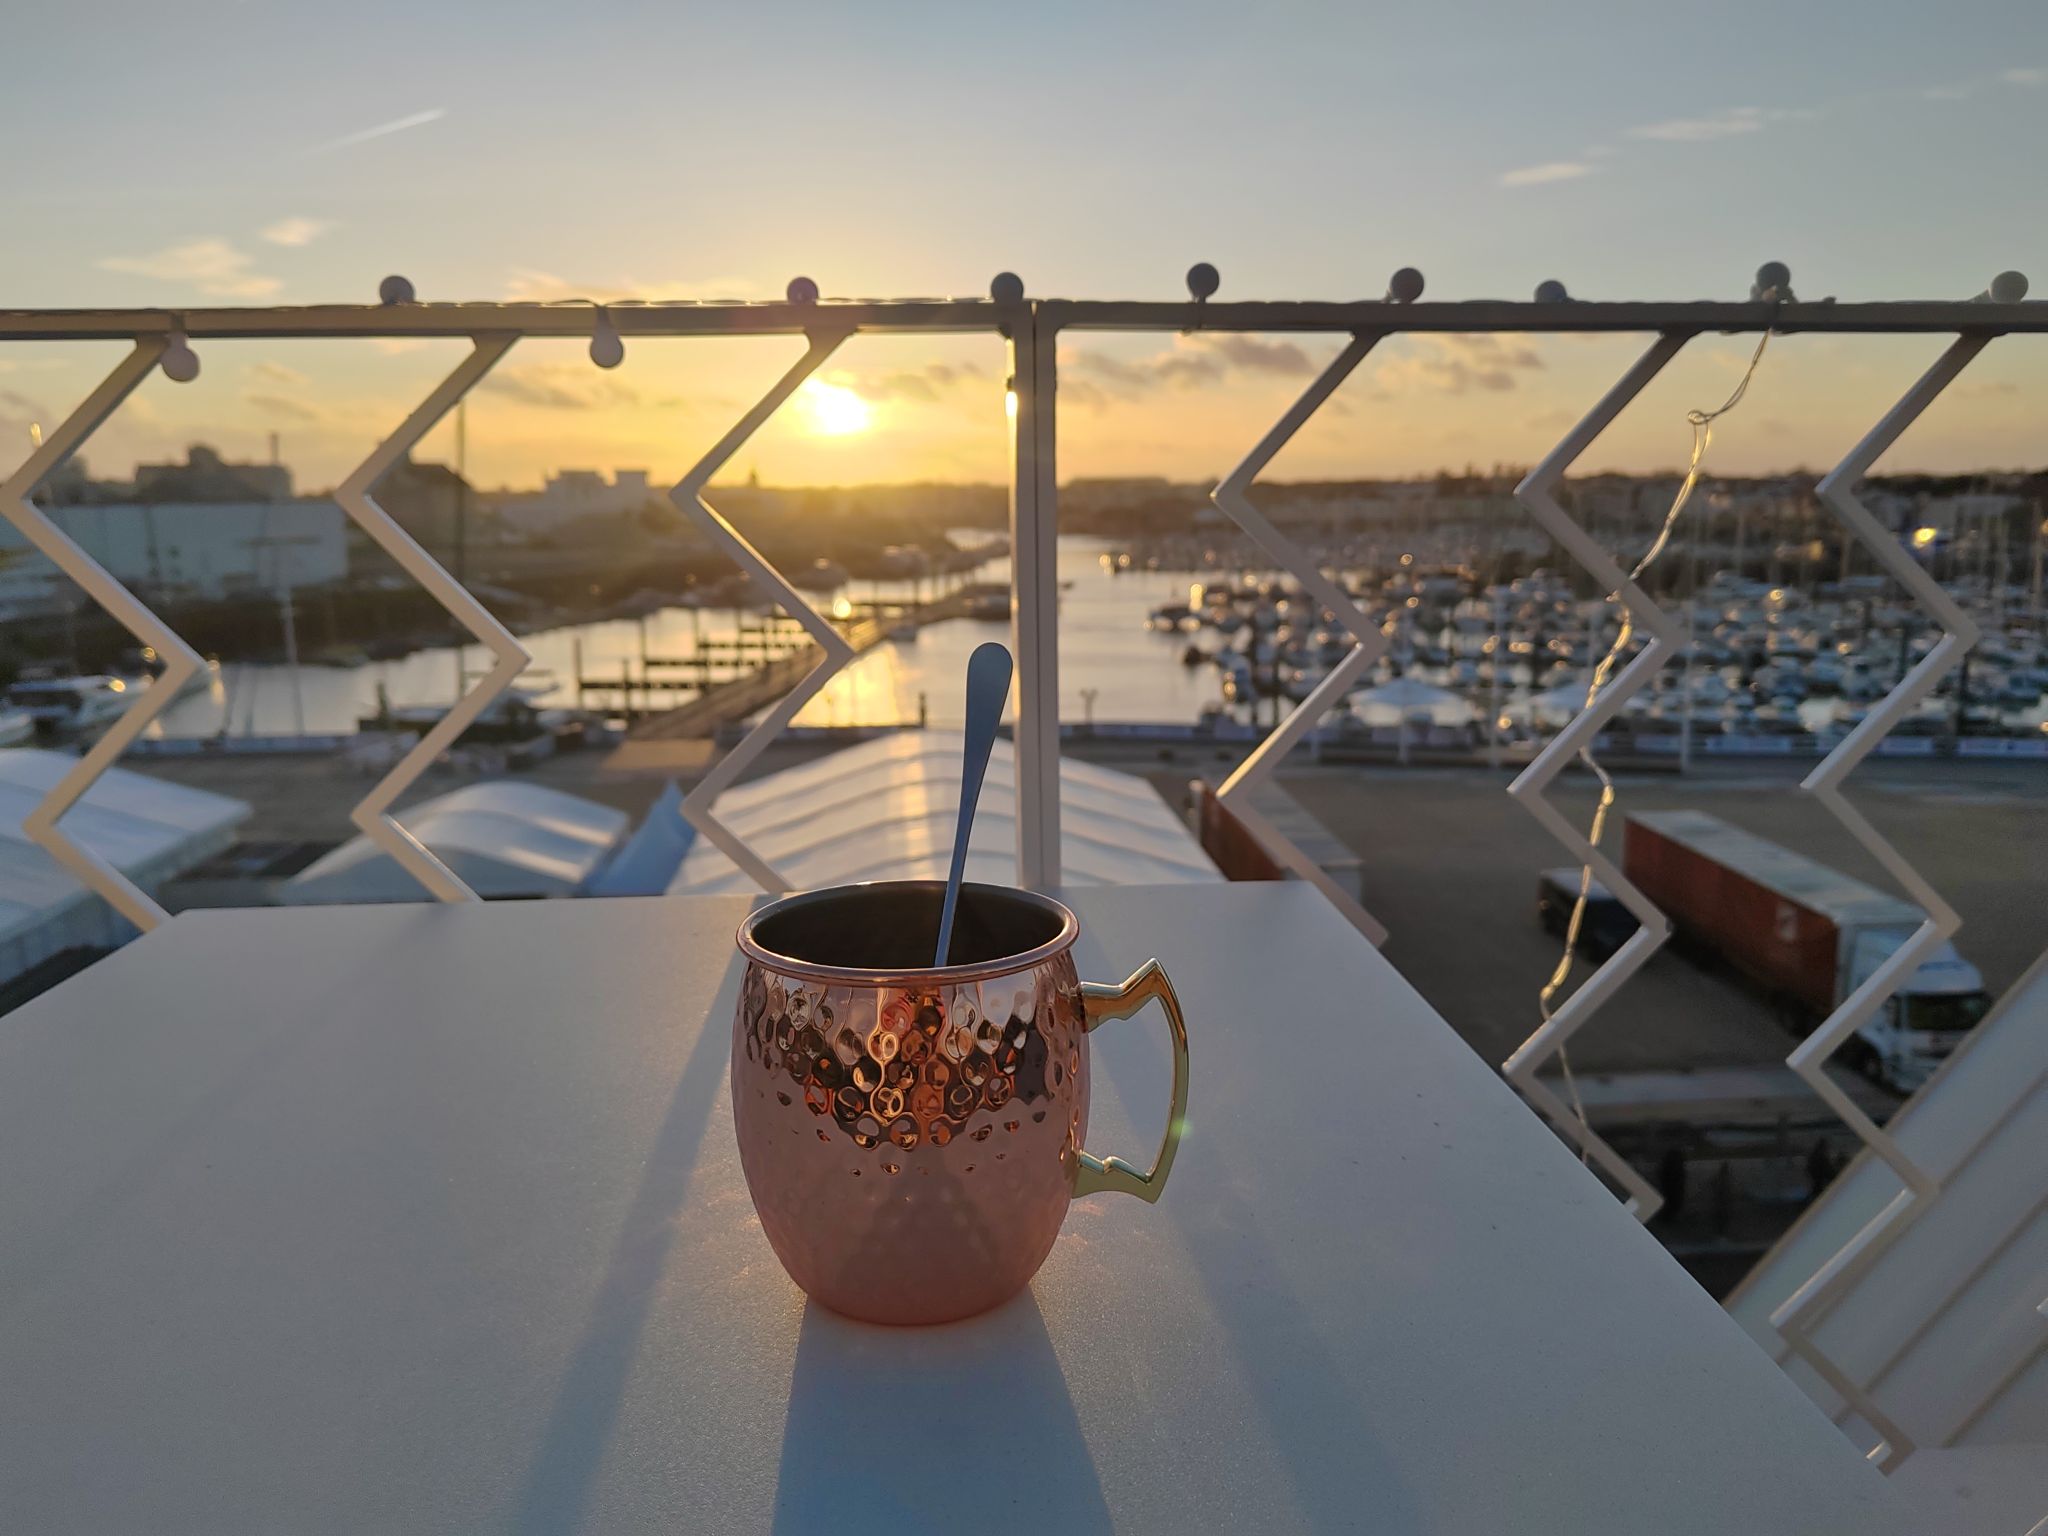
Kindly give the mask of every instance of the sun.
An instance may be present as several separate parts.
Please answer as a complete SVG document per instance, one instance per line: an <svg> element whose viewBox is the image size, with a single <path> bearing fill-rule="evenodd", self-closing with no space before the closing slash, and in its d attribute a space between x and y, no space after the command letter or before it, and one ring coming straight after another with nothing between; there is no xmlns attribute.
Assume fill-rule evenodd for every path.
<svg viewBox="0 0 2048 1536"><path fill-rule="evenodd" d="M869 426L872 413L869 404L849 387L813 378L806 382L802 389L808 411L810 429L819 435L842 436L861 432Z"/></svg>

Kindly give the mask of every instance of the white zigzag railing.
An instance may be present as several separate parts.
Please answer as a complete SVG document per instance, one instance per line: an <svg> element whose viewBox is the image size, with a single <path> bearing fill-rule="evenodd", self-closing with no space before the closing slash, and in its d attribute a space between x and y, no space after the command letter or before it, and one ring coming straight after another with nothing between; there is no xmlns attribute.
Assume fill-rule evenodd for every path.
<svg viewBox="0 0 2048 1536"><path fill-rule="evenodd" d="M358 525L495 656L495 664L423 736L351 812L355 825L441 902L476 901L476 894L427 846L392 817L390 807L528 666L532 658L515 637L376 503L370 492L377 482L454 407L517 341L516 334L474 337L473 350L383 443L337 487L333 498Z"/></svg>
<svg viewBox="0 0 2048 1536"><path fill-rule="evenodd" d="M1653 332L1660 339L1516 492L1519 500L1575 558L1627 604L1649 638L1644 649L1512 785L1509 792L1627 903L1642 926L1503 1066L1513 1083L1629 1193L1638 1216L1656 1210L1655 1192L1560 1105L1537 1073L1664 938L1665 920L1545 797L1554 777L1647 680L1677 640L1675 629L1549 494L1563 472L1690 336L1708 332L1931 333L1965 337L1821 490L1839 516L1942 617L1948 636L1809 780L1809 787L1924 902L1931 926L1793 1055L1793 1066L1883 1156L1890 1144L1833 1086L1820 1064L1928 946L1953 930L1953 914L1834 792L1841 776L1966 649L1967 620L1847 494L1845 486L1994 333L2048 330L2048 306L2020 304L2025 282L2007 273L1976 303L1615 303L1572 301L1547 283L1534 301L1420 302L1420 275L1399 273L1386 302L1212 302L1216 273L1195 268L1188 301L1024 301L1022 284L1006 274L990 287L994 300L818 301L814 284L798 280L787 303L578 306L414 303L400 280L385 305L212 311L0 312L0 340L125 339L137 350L0 491L0 510L166 661L166 673L57 786L29 822L36 839L125 914L147 926L163 916L154 902L59 831L55 822L201 665L192 650L28 504L28 496L182 337L462 337L473 353L336 492L346 512L494 653L495 666L355 809L356 824L442 901L468 900L469 888L389 815L393 803L527 665L518 641L375 505L373 484L523 336L593 337L593 361L612 366L626 336L804 335L805 356L676 487L674 499L822 648L822 661L704 778L683 805L686 817L762 886L779 890L786 882L714 815L715 800L852 655L846 640L704 498L709 479L849 335L873 331L1007 335L1020 394L1013 485L1014 592L1019 633L1019 786L1019 869L1030 884L1057 883L1057 729L1055 609L1049 561L1055 510L1052 387L1057 344L1067 330L1348 335L1346 347L1212 495L1213 503L1338 619L1357 645L1287 721L1259 744L1221 787L1220 797L1283 865L1316 884L1377 942L1384 931L1255 810L1250 796L1385 648L1372 622L1251 504L1250 484L1383 336L1399 333Z"/></svg>
<svg viewBox="0 0 2048 1536"><path fill-rule="evenodd" d="M1821 1318L1917 1220L1940 1190L1940 1180L1916 1163L1825 1074L1825 1063L1960 926L1960 918L1923 876L1844 797L1840 785L1869 752L1957 666L1979 637L1979 627L1857 499L1852 487L1992 339L1983 333L1960 336L1815 489L1852 535L1932 614L1944 632L1928 652L1807 777L1803 785L1900 884L1928 915L1922 925L1789 1055L1788 1063L1859 1138L1899 1176L1905 1188L1845 1246L1778 1307L1770 1319L1790 1348L1882 1437L1869 1456L1891 1471L1916 1449L1913 1440L1815 1341L1812 1332Z"/></svg>
<svg viewBox="0 0 2048 1536"><path fill-rule="evenodd" d="M1537 1075L1588 1019L1670 936L1669 920L1544 794L1557 775L1654 675L1681 640L1677 622L1654 603L1563 509L1551 492L1568 468L1687 342L1683 333L1661 336L1517 488L1515 498L1609 592L1620 598L1649 638L1639 653L1525 768L1507 790L1636 917L1639 927L1504 1063L1503 1072L1531 1104L1628 1192L1628 1209L1646 1222L1662 1207L1662 1196L1618 1153L1571 1111Z"/></svg>
<svg viewBox="0 0 2048 1536"><path fill-rule="evenodd" d="M1386 930L1318 865L1256 809L1251 796L1326 713L1342 702L1387 648L1386 636L1335 581L1323 573L1309 554L1279 532L1253 505L1245 493L1256 477L1345 380L1386 333L1374 332L1355 335L1243 460L1211 491L1210 500L1298 582L1358 642L1282 723L1269 733L1223 782L1216 794L1276 860L1314 886L1377 946L1385 941Z"/></svg>
<svg viewBox="0 0 2048 1536"><path fill-rule="evenodd" d="M734 782L798 712L855 655L850 645L828 618L817 612L732 524L703 499L709 480L825 361L851 333L846 329L813 331L806 352L684 477L670 495L675 504L699 523L717 545L732 557L765 595L805 628L822 652L821 660L693 788L680 805L684 817L767 892L788 891L789 883L712 812L716 799Z"/></svg>
<svg viewBox="0 0 2048 1536"><path fill-rule="evenodd" d="M157 365L167 349L167 337L138 338L132 350L80 406L48 436L0 490L0 514L144 645L155 649L163 670L61 778L22 822L28 837L138 928L147 931L168 917L163 908L109 861L64 834L61 819L192 679L204 670L204 661L183 639L29 501L36 487L74 454Z"/></svg>

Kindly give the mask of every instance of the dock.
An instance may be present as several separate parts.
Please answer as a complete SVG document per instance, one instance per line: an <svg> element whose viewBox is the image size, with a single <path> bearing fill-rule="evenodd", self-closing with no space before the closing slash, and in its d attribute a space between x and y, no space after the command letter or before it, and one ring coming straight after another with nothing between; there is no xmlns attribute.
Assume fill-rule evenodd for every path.
<svg viewBox="0 0 2048 1536"><path fill-rule="evenodd" d="M821 652L802 627L781 619L775 631L783 643L773 648L763 644L756 664L741 675L713 682L707 665L693 671L664 673L663 668L683 665L647 656L641 678L590 679L591 686L625 693L629 715L634 691L648 699L649 691L693 689L696 696L671 708L649 713L628 729L630 742L715 737L723 726L743 720L782 697L819 663ZM1009 589L1005 583L972 583L920 605L868 605L838 627L856 656L878 644L893 631L1008 609Z"/></svg>

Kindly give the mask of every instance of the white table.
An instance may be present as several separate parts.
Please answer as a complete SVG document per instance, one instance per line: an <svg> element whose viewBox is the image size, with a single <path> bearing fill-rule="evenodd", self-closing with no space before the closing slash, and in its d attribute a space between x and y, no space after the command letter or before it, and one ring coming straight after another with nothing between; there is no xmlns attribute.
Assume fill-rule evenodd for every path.
<svg viewBox="0 0 2048 1536"><path fill-rule="evenodd" d="M1110 980L1156 952L1179 982L1194 1042L1191 1129L1161 1206L1103 1196L1078 1204L1031 1294L986 1319L935 1331L875 1331L806 1308L760 1237L732 1147L726 1074L737 898L188 913L0 1023L0 1526L19 1532L457 1531L1316 1531L1877 1536L1907 1528L1885 1483L1385 963L1303 885L1083 891L1082 974ZM1099 1033L1094 1147L1146 1153L1164 1110L1163 1030L1138 1022Z"/></svg>

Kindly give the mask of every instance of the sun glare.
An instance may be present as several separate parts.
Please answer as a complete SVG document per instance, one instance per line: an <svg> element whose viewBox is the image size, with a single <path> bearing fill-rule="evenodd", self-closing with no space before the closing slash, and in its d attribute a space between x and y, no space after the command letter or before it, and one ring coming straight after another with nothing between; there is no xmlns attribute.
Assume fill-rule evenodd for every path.
<svg viewBox="0 0 2048 1536"><path fill-rule="evenodd" d="M811 430L824 436L839 436L857 433L867 428L871 418L871 407L853 389L813 378L803 386Z"/></svg>

